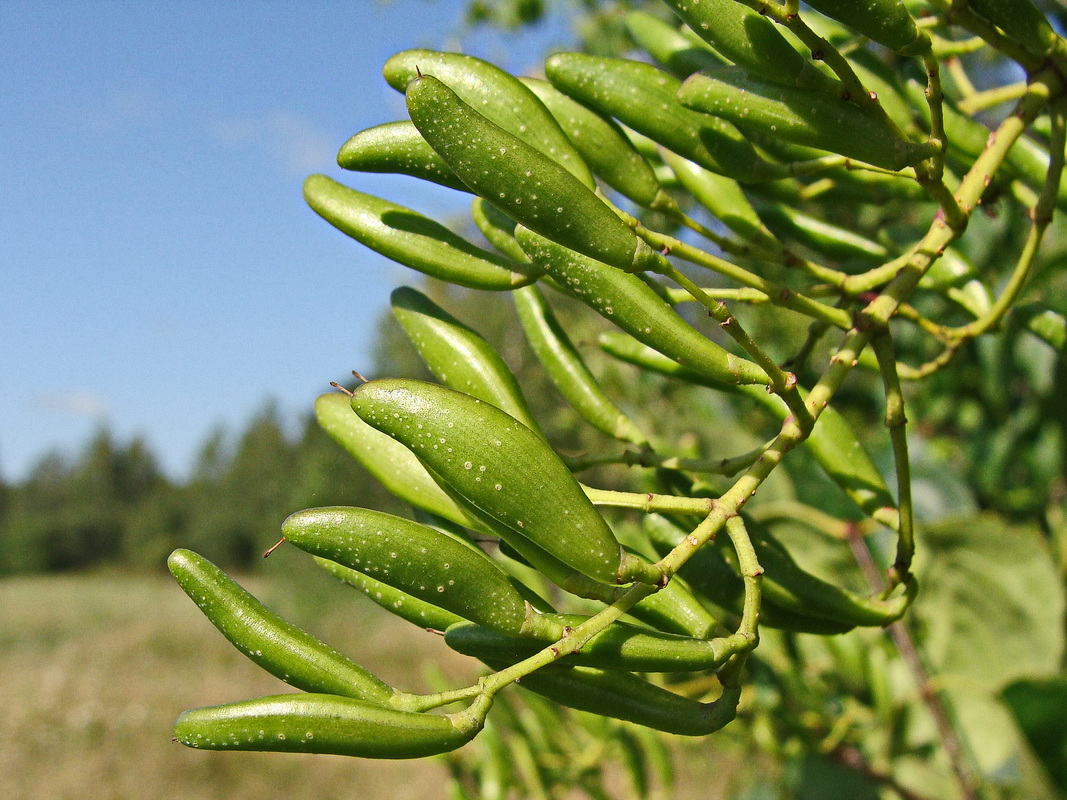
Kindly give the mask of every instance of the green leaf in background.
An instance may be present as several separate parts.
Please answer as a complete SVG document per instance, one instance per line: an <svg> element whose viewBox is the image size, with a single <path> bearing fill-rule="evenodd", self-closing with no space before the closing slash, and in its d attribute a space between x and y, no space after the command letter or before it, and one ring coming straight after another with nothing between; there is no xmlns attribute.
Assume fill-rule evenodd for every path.
<svg viewBox="0 0 1067 800"><path fill-rule="evenodd" d="M1010 318L1012 322L1024 328L1053 348L1063 358L1067 347L1067 318L1041 303L1035 302L1018 306L1012 310Z"/></svg>
<svg viewBox="0 0 1067 800"><path fill-rule="evenodd" d="M797 761L790 772L794 800L877 800L881 796L875 783L856 772L825 757L808 754Z"/></svg>
<svg viewBox="0 0 1067 800"><path fill-rule="evenodd" d="M1062 580L1040 534L1031 527L1012 525L993 514L951 519L926 528L921 533L921 549L926 555L920 577L923 588L914 606L915 616L923 632L922 643L932 666L937 673L961 677L994 691L1016 679L1048 676L1059 671L1064 651L1064 591Z"/></svg>
<svg viewBox="0 0 1067 800"><path fill-rule="evenodd" d="M1061 792L1067 792L1067 679L1063 675L1044 681L1022 681L1011 684L1002 692L1002 697L1011 710L1034 752L1041 761L1051 779Z"/></svg>
<svg viewBox="0 0 1067 800"><path fill-rule="evenodd" d="M1039 759L1030 746L1008 707L996 695L974 686L954 685L939 694L954 727L958 733L968 762L980 778L980 784L988 790L979 797L1009 800L1054 800L1059 797ZM941 738L929 713L909 714L907 739L911 753L894 761L893 774L898 783L926 798L953 798L959 796L947 772L947 765L941 758L915 757L922 753L938 752L942 747Z"/></svg>

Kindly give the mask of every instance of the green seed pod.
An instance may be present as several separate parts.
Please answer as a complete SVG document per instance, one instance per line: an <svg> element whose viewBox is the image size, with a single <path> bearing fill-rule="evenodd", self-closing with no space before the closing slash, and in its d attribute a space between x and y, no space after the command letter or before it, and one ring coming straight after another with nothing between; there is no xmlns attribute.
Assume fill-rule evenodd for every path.
<svg viewBox="0 0 1067 800"><path fill-rule="evenodd" d="M803 17L804 23L817 35L823 38L836 48L847 50L850 61L861 48L847 46L855 37L855 32L834 20L811 9Z"/></svg>
<svg viewBox="0 0 1067 800"><path fill-rule="evenodd" d="M748 520L746 524L760 564L763 569L762 595L765 601L784 611L850 626L885 626L899 618L907 606L893 601L872 601L855 595L803 570L795 561L788 551L769 530Z"/></svg>
<svg viewBox="0 0 1067 800"><path fill-rule="evenodd" d="M568 53L555 55L546 60L546 74L553 85L582 104L606 116L614 117L628 127L712 171L742 181L758 181L782 176L779 167L763 160L735 126L723 120L691 111L678 103L677 92L681 84L676 78L650 65L628 60Z"/></svg>
<svg viewBox="0 0 1067 800"><path fill-rule="evenodd" d="M560 242L626 270L641 271L662 262L662 257L654 251L607 205L589 189L553 160L493 123L463 101L443 83L429 75L411 82L407 91L408 108L413 122L426 139L465 184L513 219Z"/></svg>
<svg viewBox="0 0 1067 800"><path fill-rule="evenodd" d="M818 148L797 144L778 135L776 129L748 126L742 130L746 138L764 154L781 162L788 163L809 161L827 157L827 151ZM766 187L760 183L752 187L755 191L766 191ZM775 181L776 188L789 180L785 179L781 181ZM830 173L830 169L821 169L820 176ZM795 188L799 182L793 180L792 184Z"/></svg>
<svg viewBox="0 0 1067 800"><path fill-rule="evenodd" d="M798 51L780 32L775 23L751 8L734 0L665 0L666 5L697 34L732 63L752 74L776 83L804 88L814 88L831 92L839 90L840 82L824 73Z"/></svg>
<svg viewBox="0 0 1067 800"><path fill-rule="evenodd" d="M618 586L595 580L583 574L515 530L501 523L475 506L447 483L444 478L438 477L440 484L463 510L475 521L473 527L498 539L501 554L526 567L532 568L553 583L576 596L611 604L617 598L620 590Z"/></svg>
<svg viewBox="0 0 1067 800"><path fill-rule="evenodd" d="M875 264L882 264L892 256L882 245L854 232L799 211L788 205L780 204L762 204L759 209L760 217L775 235L784 240L792 240L828 258L838 260L855 260Z"/></svg>
<svg viewBox="0 0 1067 800"><path fill-rule="evenodd" d="M1051 52L1059 38L1046 17L1030 0L968 0L967 4L972 11L1000 28L1006 34L1023 45L1028 51L1038 56L1044 56Z"/></svg>
<svg viewBox="0 0 1067 800"><path fill-rule="evenodd" d="M661 631L702 639L712 638L721 621L707 609L705 605L698 600L683 580L675 576L666 587L644 599L631 609L630 616Z"/></svg>
<svg viewBox="0 0 1067 800"><path fill-rule="evenodd" d="M640 206L668 212L678 210L677 202L664 192L653 169L620 128L613 122L590 110L556 89L547 80L523 79L524 84L532 90L552 113L594 173L619 192Z"/></svg>
<svg viewBox="0 0 1067 800"><path fill-rule="evenodd" d="M901 139L880 119L866 113L856 105L818 91L795 89L756 80L738 68L723 68L690 76L679 90L678 99L689 108L729 120L743 130L760 129L790 142L836 153L887 169L899 170L936 154L936 146L928 142L918 143Z"/></svg>
<svg viewBox="0 0 1067 800"><path fill-rule="evenodd" d="M448 387L493 404L537 433L541 432L514 376L500 355L476 332L451 315L420 292L410 287L400 287L391 294L392 311L423 360L440 382Z"/></svg>
<svg viewBox="0 0 1067 800"><path fill-rule="evenodd" d="M650 672L680 672L718 669L737 650L738 642L725 639L699 639L651 630L619 622L611 625L593 637L579 652L566 656L562 663L625 671ZM470 622L462 622L449 628L445 634L446 644L457 652L487 661L517 662L533 655L564 636L563 629L556 635L529 637L508 636ZM569 615L553 615L558 622L574 627L588 618Z"/></svg>
<svg viewBox="0 0 1067 800"><path fill-rule="evenodd" d="M636 579L652 579L644 563L624 552L606 523L561 460L541 437L492 405L447 388L411 379L374 380L355 389L351 406L364 421L410 448L433 472L480 511L583 574L606 583L624 583Z"/></svg>
<svg viewBox="0 0 1067 800"><path fill-rule="evenodd" d="M757 244L777 249L779 244L772 233L764 224L744 193L737 181L707 170L695 163L664 149L662 154L665 161L680 182L698 202L732 231L742 237Z"/></svg>
<svg viewBox="0 0 1067 800"><path fill-rule="evenodd" d="M442 280L471 288L490 290L507 290L533 282L539 275L531 274L528 267L476 247L438 223L409 209L346 187L323 175L311 175L304 183L304 197L313 210L337 228L366 246L399 263Z"/></svg>
<svg viewBox="0 0 1067 800"><path fill-rule="evenodd" d="M552 116L533 93L516 77L486 61L463 54L417 49L398 53L387 61L383 70L386 81L395 89L403 93L422 75L432 75L447 86L466 104L478 110L481 115L562 166L589 189L595 188L595 182L581 156Z"/></svg>
<svg viewBox="0 0 1067 800"><path fill-rule="evenodd" d="M264 697L235 703L186 711L176 720L174 739L191 748L215 750L290 752L328 754L384 759L420 758L454 750L471 740L480 728L480 721L381 708L362 701L326 694L290 694Z"/></svg>
<svg viewBox="0 0 1067 800"><path fill-rule="evenodd" d="M761 588L761 622L772 626L817 633L838 633L856 626L884 626L899 618L907 606L899 600L881 601L859 597L803 570L769 529L746 519L749 536L763 573ZM696 592L707 593L712 602L739 610L743 590L737 556L732 546L723 541L717 541L698 551L679 573L688 578ZM674 547L686 531L672 532L662 527L646 526L646 530L658 549ZM735 575L732 579L726 576L730 571Z"/></svg>
<svg viewBox="0 0 1067 800"><path fill-rule="evenodd" d="M711 380L730 384L749 383L766 385L769 381L763 370L753 363L729 353L703 336L683 319L645 283L638 277L618 270L568 249L521 227L517 230L517 237L524 250L538 266L548 271L559 285L625 331L677 362Z"/></svg>
<svg viewBox="0 0 1067 800"><path fill-rule="evenodd" d="M646 12L633 11L628 13L624 19L625 28L636 44L644 50L659 64L672 74L682 79L699 70L722 65L725 61L718 53L712 50L702 41L696 44L670 24Z"/></svg>
<svg viewBox="0 0 1067 800"><path fill-rule="evenodd" d="M693 370L638 339L634 335L620 331L610 331L599 334L598 341L601 349L620 360L645 370L692 383L724 391L729 391L733 384L700 376Z"/></svg>
<svg viewBox="0 0 1067 800"><path fill-rule="evenodd" d="M335 577L363 593L372 601L396 616L421 628L443 631L453 624L463 621L462 617L432 604L425 602L394 587L370 577L358 571L324 558L315 558L316 564Z"/></svg>
<svg viewBox="0 0 1067 800"><path fill-rule="evenodd" d="M437 484L414 454L401 444L362 421L353 411L348 397L338 392L321 395L315 402L315 414L320 427L354 457L388 490L400 500L461 525L470 526L471 520Z"/></svg>
<svg viewBox="0 0 1067 800"><path fill-rule="evenodd" d="M505 566L509 562L493 559L493 563L507 571L509 581L531 608L541 613L555 613L555 608L543 597L551 592L543 575L516 574L507 570ZM485 531L477 531L475 535L470 531L449 521L426 512L416 510L413 516L416 521L444 535L474 547L480 552L485 552L482 548L481 542L485 541ZM536 584L536 589L530 584Z"/></svg>
<svg viewBox="0 0 1067 800"><path fill-rule="evenodd" d="M369 703L387 706L395 691L373 675L315 637L273 613L206 559L189 550L177 549L168 557L168 567L181 587L208 618L238 650L266 671L297 688L361 699Z"/></svg>
<svg viewBox="0 0 1067 800"><path fill-rule="evenodd" d="M515 634L522 630L526 612L525 604L504 573L482 551L412 521L367 509L340 507L306 509L291 515L282 525L283 536L302 550L359 571L413 596L494 630Z"/></svg>
<svg viewBox="0 0 1067 800"><path fill-rule="evenodd" d="M501 554L527 567L532 567L563 589L577 596L610 604L619 597L619 587L597 582L575 571L527 540L520 537L489 518L482 516L479 521L486 532L498 536ZM687 589L681 581L672 580L666 587L642 600L629 611L630 616L658 630L692 637L709 638L717 627L718 621ZM526 597L529 603L542 612L553 613L544 602ZM479 513L457 497L457 501L474 516Z"/></svg>
<svg viewBox="0 0 1067 800"><path fill-rule="evenodd" d="M376 126L354 135L343 145L337 156L338 165L347 170L366 172L406 174L450 188L466 192L470 191L441 159L409 121L401 121Z"/></svg>
<svg viewBox="0 0 1067 800"><path fill-rule="evenodd" d="M844 24L870 39L902 55L919 55L929 50L931 43L927 34L919 29L902 0L807 0L808 5L827 16Z"/></svg>
<svg viewBox="0 0 1067 800"><path fill-rule="evenodd" d="M850 622L835 621L803 613L799 613L779 606L772 601L767 601L761 605L760 620L761 626L794 633L807 633L820 636L834 636L850 632L855 629L856 625Z"/></svg>
<svg viewBox="0 0 1067 800"><path fill-rule="evenodd" d="M813 430L800 446L807 450L833 481L869 516L895 507L895 502L881 475L860 443L848 422L831 406L826 406ZM737 387L704 378L630 336L616 332L601 334L600 345L605 351L622 360L648 370L689 382L721 390L734 390L757 402L782 421L789 413L788 408L776 397L754 387Z"/></svg>
<svg viewBox="0 0 1067 800"><path fill-rule="evenodd" d="M876 95L879 103L890 118L903 130L913 129L915 122L915 110L903 90L903 79L901 71L881 58L875 50L868 48L862 48L849 52L849 59L851 66L865 88ZM923 113L928 113L929 105L924 103Z"/></svg>
<svg viewBox="0 0 1067 800"><path fill-rule="evenodd" d="M521 324L535 354L555 386L575 410L594 427L612 437L639 445L647 444L647 439L632 421L609 399L556 319L538 288L531 285L512 293Z"/></svg>
<svg viewBox="0 0 1067 800"><path fill-rule="evenodd" d="M744 584L737 562L736 554L728 543L716 540L696 552L679 572L697 594L722 609L740 616L744 602ZM823 617L780 606L775 599L780 595L786 597L791 605L794 599L775 582L776 578L760 560L761 565L764 569L760 615L760 626L784 630L822 635L836 635L853 629L856 624L830 620ZM682 541L687 531L658 515L649 515L644 522L645 529L656 548L664 555Z"/></svg>
<svg viewBox="0 0 1067 800"><path fill-rule="evenodd" d="M524 263L529 263L529 259L523 251L514 237L516 222L480 197L474 197L471 206L471 216L479 230L494 247L509 258Z"/></svg>
<svg viewBox="0 0 1067 800"><path fill-rule="evenodd" d="M718 700L712 703L703 703L678 695L629 673L584 667L575 667L564 670L543 669L524 677L521 683L522 687L568 707L630 722L664 732L689 736L705 736L718 730L734 719L740 694L740 687L727 686Z"/></svg>

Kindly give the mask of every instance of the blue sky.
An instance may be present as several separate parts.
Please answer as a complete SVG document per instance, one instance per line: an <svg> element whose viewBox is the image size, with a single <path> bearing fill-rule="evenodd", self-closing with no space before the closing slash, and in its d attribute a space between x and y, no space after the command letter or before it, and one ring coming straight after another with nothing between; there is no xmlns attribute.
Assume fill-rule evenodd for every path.
<svg viewBox="0 0 1067 800"><path fill-rule="evenodd" d="M122 440L143 434L169 475L184 476L206 435L220 425L235 432L272 398L294 420L333 381L370 366L373 329L393 287L416 278L334 231L302 204L302 177L317 171L431 214L461 213L467 204L460 196L401 177L346 174L334 165L336 151L348 136L365 127L404 116L403 101L380 77L381 63L394 52L416 46L466 50L514 70L537 66L543 46L569 40L565 21L556 19L534 35L465 34L460 0L350 0L346 3L60 2L0 0L0 414L0 476L17 481L49 450L75 454L102 424Z"/></svg>

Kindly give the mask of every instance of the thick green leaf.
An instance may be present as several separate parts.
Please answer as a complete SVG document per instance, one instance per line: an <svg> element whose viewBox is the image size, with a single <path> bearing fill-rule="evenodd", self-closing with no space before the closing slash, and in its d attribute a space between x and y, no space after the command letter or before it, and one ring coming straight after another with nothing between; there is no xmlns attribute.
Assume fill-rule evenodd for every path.
<svg viewBox="0 0 1067 800"><path fill-rule="evenodd" d="M920 575L921 590L913 611L923 631L922 643L933 668L940 673L963 677L992 692L1019 678L1049 676L1059 670L1064 650L1064 590L1062 580L1040 534L1031 527L1012 525L993 514L952 519L924 529L918 547L925 556Z"/></svg>
<svg viewBox="0 0 1067 800"><path fill-rule="evenodd" d="M940 682L943 689L939 695L953 728L961 739L968 765L975 770L978 781L984 788L981 797L1021 800L1052 800L1058 796L1046 773L1006 705L993 694L981 688L956 681L950 685ZM906 755L894 759L893 774L898 782L924 798L959 798L958 785L942 750L942 741L931 715L922 708L917 696L911 699L912 713L907 714L908 740ZM935 759L918 754L937 752Z"/></svg>
<svg viewBox="0 0 1067 800"><path fill-rule="evenodd" d="M1067 356L1067 318L1041 303L1030 303L1017 306L1012 310L1010 318L1014 324L1020 325L1058 352L1061 357Z"/></svg>
<svg viewBox="0 0 1067 800"><path fill-rule="evenodd" d="M1067 677L1061 675L1046 681L1021 681L1007 687L1001 695L1011 710L1034 752L1042 763L1049 776L1061 792L1067 793Z"/></svg>

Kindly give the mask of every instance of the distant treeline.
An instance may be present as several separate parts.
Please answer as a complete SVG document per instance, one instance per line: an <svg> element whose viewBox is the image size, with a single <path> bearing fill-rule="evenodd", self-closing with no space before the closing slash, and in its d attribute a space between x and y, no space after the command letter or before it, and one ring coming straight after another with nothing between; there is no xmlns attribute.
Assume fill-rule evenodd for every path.
<svg viewBox="0 0 1067 800"><path fill-rule="evenodd" d="M107 563L160 568L171 550L179 546L190 547L227 566L248 566L256 561L287 514L313 505L350 504L387 508L391 498L309 419L298 436L286 435L279 413L270 407L255 417L237 438L215 433L203 446L193 473L184 483L167 479L145 441L118 442L107 429L100 430L81 453L72 459L54 454L43 459L24 482L0 488L0 573L58 571Z"/></svg>

